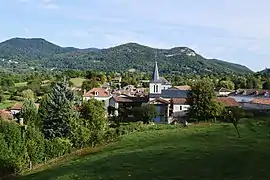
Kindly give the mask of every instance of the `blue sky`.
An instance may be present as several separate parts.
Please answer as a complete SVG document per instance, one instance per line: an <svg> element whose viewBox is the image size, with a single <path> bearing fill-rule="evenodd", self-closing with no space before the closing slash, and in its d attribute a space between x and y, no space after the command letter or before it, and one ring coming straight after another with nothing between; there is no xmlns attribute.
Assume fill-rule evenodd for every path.
<svg viewBox="0 0 270 180"><path fill-rule="evenodd" d="M208 58L216 58L232 62L243 64L254 70L260 70L270 66L270 11L268 10L270 6L270 0L249 0L251 1L241 0L139 0L6 0L1 2L0 11L0 42L13 37L40 37L62 46L73 46L81 48L92 47L96 47L100 48L109 47L129 42L134 42L159 48L170 48L176 46L186 46L192 48L197 52Z"/></svg>

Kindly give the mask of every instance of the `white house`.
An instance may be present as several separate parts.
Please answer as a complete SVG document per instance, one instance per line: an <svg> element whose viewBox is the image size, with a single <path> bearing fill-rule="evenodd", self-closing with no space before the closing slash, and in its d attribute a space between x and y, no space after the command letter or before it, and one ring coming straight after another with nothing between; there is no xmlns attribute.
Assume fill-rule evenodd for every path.
<svg viewBox="0 0 270 180"><path fill-rule="evenodd" d="M89 91L85 93L84 92L83 99L85 101L87 101L92 98L96 99L96 100L104 102L105 106L105 108L108 108L109 106L109 99L112 97L110 92L107 89L103 88L94 88Z"/></svg>
<svg viewBox="0 0 270 180"><path fill-rule="evenodd" d="M184 116L186 115L188 108L189 110L190 104L189 106L186 102L186 99L184 98L172 98L171 100L172 112L172 116L175 118L179 117Z"/></svg>

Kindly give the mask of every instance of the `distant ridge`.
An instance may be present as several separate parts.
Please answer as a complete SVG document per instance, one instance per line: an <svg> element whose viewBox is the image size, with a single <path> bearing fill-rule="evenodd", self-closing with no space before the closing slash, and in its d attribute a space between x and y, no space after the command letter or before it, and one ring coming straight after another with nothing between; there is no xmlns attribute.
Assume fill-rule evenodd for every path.
<svg viewBox="0 0 270 180"><path fill-rule="evenodd" d="M198 54L193 50L187 47L177 47L169 49L158 49L134 43L128 43L105 49L92 48L82 49L71 47L61 47L45 40L41 38L14 38L3 42L0 45L0 66L5 69L11 69L17 71L26 71L34 68L57 69L94 69L106 71L126 71L130 69L135 69L141 71L149 72L152 70L155 60L158 62L161 73L172 73L187 74L196 73L200 74L211 73L223 73L228 74L233 73L237 74L252 73L250 69L245 66L216 59L207 59Z"/></svg>

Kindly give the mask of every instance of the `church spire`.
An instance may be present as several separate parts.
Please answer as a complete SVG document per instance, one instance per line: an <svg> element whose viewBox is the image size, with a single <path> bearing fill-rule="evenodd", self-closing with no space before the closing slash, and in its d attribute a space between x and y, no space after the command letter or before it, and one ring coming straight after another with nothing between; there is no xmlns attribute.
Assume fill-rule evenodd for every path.
<svg viewBox="0 0 270 180"><path fill-rule="evenodd" d="M160 79L159 74L157 63L157 61L155 61L155 64L152 76L152 81L155 81Z"/></svg>

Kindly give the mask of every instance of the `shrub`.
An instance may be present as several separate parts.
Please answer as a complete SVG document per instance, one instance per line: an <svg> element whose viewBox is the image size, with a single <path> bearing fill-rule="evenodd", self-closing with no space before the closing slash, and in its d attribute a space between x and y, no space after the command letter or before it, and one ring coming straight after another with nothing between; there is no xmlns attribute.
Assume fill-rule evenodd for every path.
<svg viewBox="0 0 270 180"><path fill-rule="evenodd" d="M42 163L44 159L45 149L44 137L40 130L34 127L28 127L25 134L26 143L27 153L31 162L34 164Z"/></svg>
<svg viewBox="0 0 270 180"><path fill-rule="evenodd" d="M12 171L12 173L16 173L21 171L26 166L28 158L28 154L27 154L25 146L25 142L22 135L22 130L20 126L15 123L9 121L1 120L0 121L0 153L0 160L2 161L1 165L2 171L7 172Z"/></svg>
<svg viewBox="0 0 270 180"><path fill-rule="evenodd" d="M45 140L45 157L48 159L50 159L62 156L66 154L71 152L72 146L72 145L69 139L65 138L55 138L51 140Z"/></svg>

